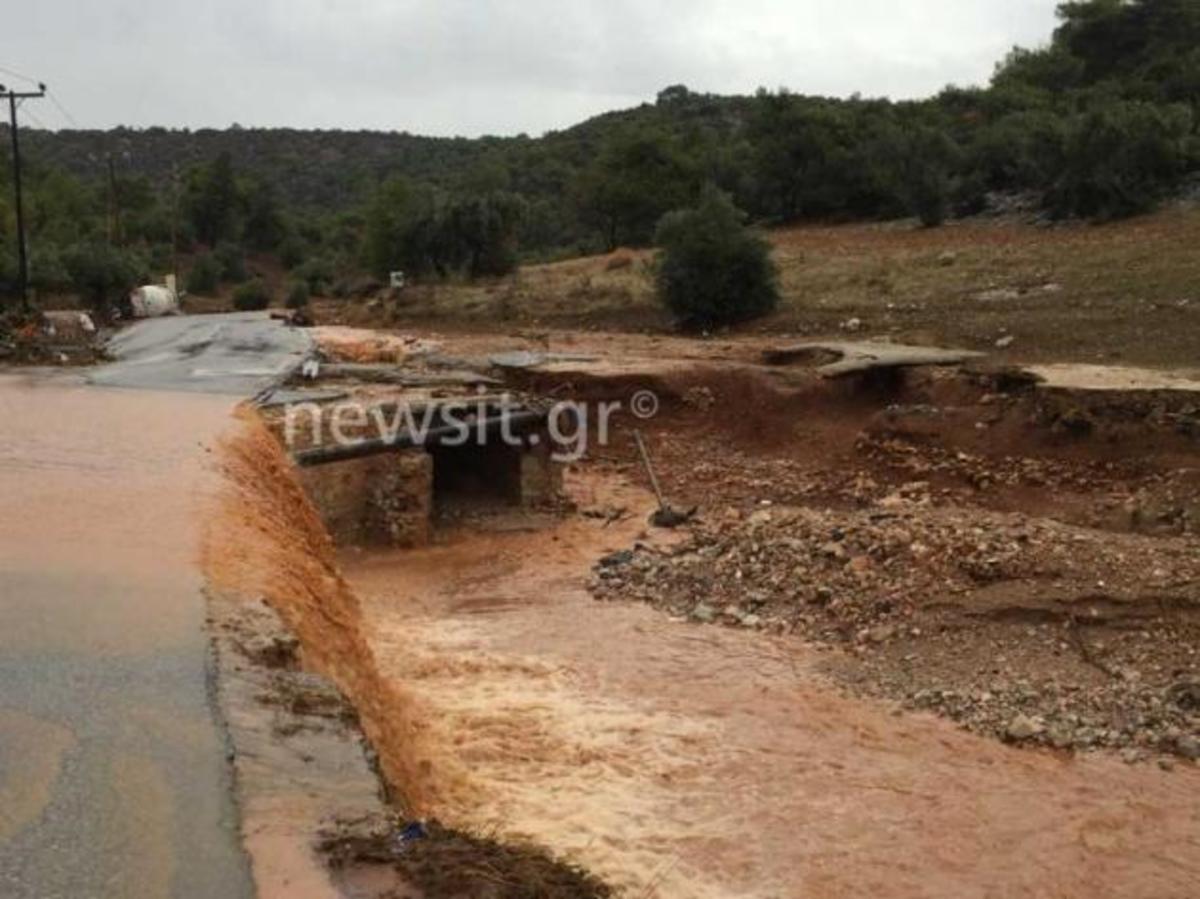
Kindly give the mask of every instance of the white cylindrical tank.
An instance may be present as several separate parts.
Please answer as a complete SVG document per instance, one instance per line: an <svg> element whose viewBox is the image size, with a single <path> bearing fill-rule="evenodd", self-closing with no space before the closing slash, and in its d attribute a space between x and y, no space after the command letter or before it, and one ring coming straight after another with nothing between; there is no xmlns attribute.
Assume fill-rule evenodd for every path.
<svg viewBox="0 0 1200 899"><path fill-rule="evenodd" d="M157 285L148 285L134 289L130 295L130 305L133 318L144 318L157 317L179 313L178 297L174 291L168 287Z"/></svg>

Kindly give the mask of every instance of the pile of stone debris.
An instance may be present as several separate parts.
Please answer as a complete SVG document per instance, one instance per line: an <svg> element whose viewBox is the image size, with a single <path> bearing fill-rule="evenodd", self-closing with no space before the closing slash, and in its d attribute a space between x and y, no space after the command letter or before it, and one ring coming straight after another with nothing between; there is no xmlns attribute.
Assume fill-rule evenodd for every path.
<svg viewBox="0 0 1200 899"><path fill-rule="evenodd" d="M1080 749L1122 749L1131 761L1156 755L1200 756L1200 546L1194 538L1103 533L1024 515L930 505L913 484L867 509L846 511L770 507L747 515L731 509L694 525L687 542L666 551L640 544L601 560L590 585L598 599L640 599L683 619L785 633L850 650L831 655L828 669L853 690L946 715L972 729L1013 741Z"/></svg>
<svg viewBox="0 0 1200 899"><path fill-rule="evenodd" d="M91 364L102 355L99 348L98 331L91 317L86 313L77 311L25 312L17 310L0 314L0 361L22 364Z"/></svg>

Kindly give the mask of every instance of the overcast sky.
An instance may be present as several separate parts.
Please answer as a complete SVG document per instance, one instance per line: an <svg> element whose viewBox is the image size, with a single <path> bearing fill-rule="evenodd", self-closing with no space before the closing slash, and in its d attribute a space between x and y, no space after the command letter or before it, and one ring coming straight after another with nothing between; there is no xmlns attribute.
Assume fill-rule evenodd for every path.
<svg viewBox="0 0 1200 899"><path fill-rule="evenodd" d="M397 130L442 135L540 133L651 99L666 85L683 83L694 90L729 94L785 86L800 93L908 98L930 95L948 83L982 85L1010 46L1043 44L1054 28L1054 0L436 0L39 0L8 6L0 30L0 67L46 81L71 117L82 126L279 126ZM28 111L47 127L65 127L68 119L50 102L36 102ZM0 71L0 82L19 84L12 76Z"/></svg>

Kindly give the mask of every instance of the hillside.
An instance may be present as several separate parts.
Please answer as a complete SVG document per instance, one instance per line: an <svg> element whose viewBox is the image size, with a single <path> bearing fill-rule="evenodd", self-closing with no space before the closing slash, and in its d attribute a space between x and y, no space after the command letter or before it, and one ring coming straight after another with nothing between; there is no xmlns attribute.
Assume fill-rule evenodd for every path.
<svg viewBox="0 0 1200 899"><path fill-rule="evenodd" d="M1200 4L1196 0L1085 0L1060 7L1061 24L1043 48L1012 50L986 88L948 88L925 101L835 99L764 90L752 96L714 96L671 85L650 102L538 137L430 138L399 132L300 131L288 129L36 131L26 133L26 190L34 288L47 294L72 289L99 303L132 281L163 272L184 252L207 269L190 289L202 293L245 280L246 253L271 253L316 295L368 272L380 278L397 268L424 282L504 275L515 266L654 244L656 226L668 212L693 206L709 185L726 193L750 221L767 226L918 219L928 228L994 210L1018 195L1045 220L1109 221L1144 214L1182 193L1200 173ZM0 135L0 243L11 245L15 234L6 141ZM12 292L15 253L0 254L0 292Z"/></svg>
<svg viewBox="0 0 1200 899"><path fill-rule="evenodd" d="M35 128L22 131L27 164L36 170L62 170L82 180L105 178L110 155L122 174L147 178L159 188L166 188L174 172L183 173L228 152L236 171L274 182L288 206L298 209L348 210L363 204L383 180L396 176L453 190L470 181L472 173L491 162L504 166L506 186L525 195L561 188L589 161L612 134L628 128L665 127L675 132L708 127L726 136L740 128L751 98L692 95L691 102L664 106L648 103L631 109L606 113L567 129L532 138L528 136L468 138L425 137L404 132L240 128L183 130L166 128L49 131ZM7 127L0 124L3 146L7 149Z"/></svg>
<svg viewBox="0 0 1200 899"><path fill-rule="evenodd" d="M780 309L750 328L747 333L828 337L832 335L957 346L987 351L1016 362L1064 361L1169 368L1194 368L1200 358L1200 260L1193 248L1200 244L1200 208L1172 208L1133 220L1097 226L1044 227L1003 220L978 219L939 229L922 229L912 221L878 225L805 226L777 229L769 234L781 277ZM671 323L654 298L649 251L625 251L524 268L515 275L484 283L442 283L409 290L396 303L320 301L316 308L323 322L410 328L419 322L438 329L543 331L548 329L595 328L667 332Z"/></svg>

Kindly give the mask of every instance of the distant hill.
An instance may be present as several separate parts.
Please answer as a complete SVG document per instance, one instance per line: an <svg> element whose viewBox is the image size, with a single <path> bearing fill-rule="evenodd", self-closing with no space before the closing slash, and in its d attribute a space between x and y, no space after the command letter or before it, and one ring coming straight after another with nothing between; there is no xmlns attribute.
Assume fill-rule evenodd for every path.
<svg viewBox="0 0 1200 899"><path fill-rule="evenodd" d="M276 253L289 271L307 262L302 274L316 288L337 272L406 270L419 277L476 276L526 262L651 243L664 213L694 204L706 185L716 185L755 223L773 225L807 221L864 221L913 216L929 227L987 210L1014 194L1049 217L1105 220L1144 213L1182 190L1200 171L1200 0L1081 0L1060 6L1060 25L1043 48L1014 49L999 65L989 87L949 88L923 102L824 98L767 90L750 97L698 94L679 84L665 89L652 101L537 137L433 138L403 133L234 128L223 130L118 129L102 131L25 132L29 218L38 278L51 287L88 274L98 283L125 269L95 250L98 244L141 253L129 264L161 266L177 250L218 250L226 282L241 278L240 252ZM0 139L0 244L14 245L7 142ZM12 279L11 253L0 254L0 289ZM181 191L165 190L178 171Z"/></svg>
<svg viewBox="0 0 1200 899"><path fill-rule="evenodd" d="M182 173L197 165L206 163L222 153L229 153L237 170L273 180L290 206L340 208L361 200L381 179L397 174L438 184L476 163L488 150L487 143L475 140L423 137L402 133L237 128L186 130L117 128L107 131L92 130L30 131L23 133L23 143L30 165L60 168L84 179L102 177L110 154L120 171L146 176L159 185L167 182L175 171Z"/></svg>
<svg viewBox="0 0 1200 899"><path fill-rule="evenodd" d="M86 181L104 177L110 154L120 172L148 177L154 184L165 184L175 171L184 172L228 152L237 171L273 181L290 207L340 210L365 202L380 182L394 175L452 190L488 161L504 165L511 189L521 193L534 193L546 188L562 189L571 176L592 159L609 135L624 128L651 125L675 128L705 124L726 132L738 126L751 98L690 95L692 99L671 109L669 115L653 103L601 115L570 128L537 138L519 137L445 138L420 136L402 132L236 128L220 129L117 128L109 130L22 130L28 166L62 169Z"/></svg>

